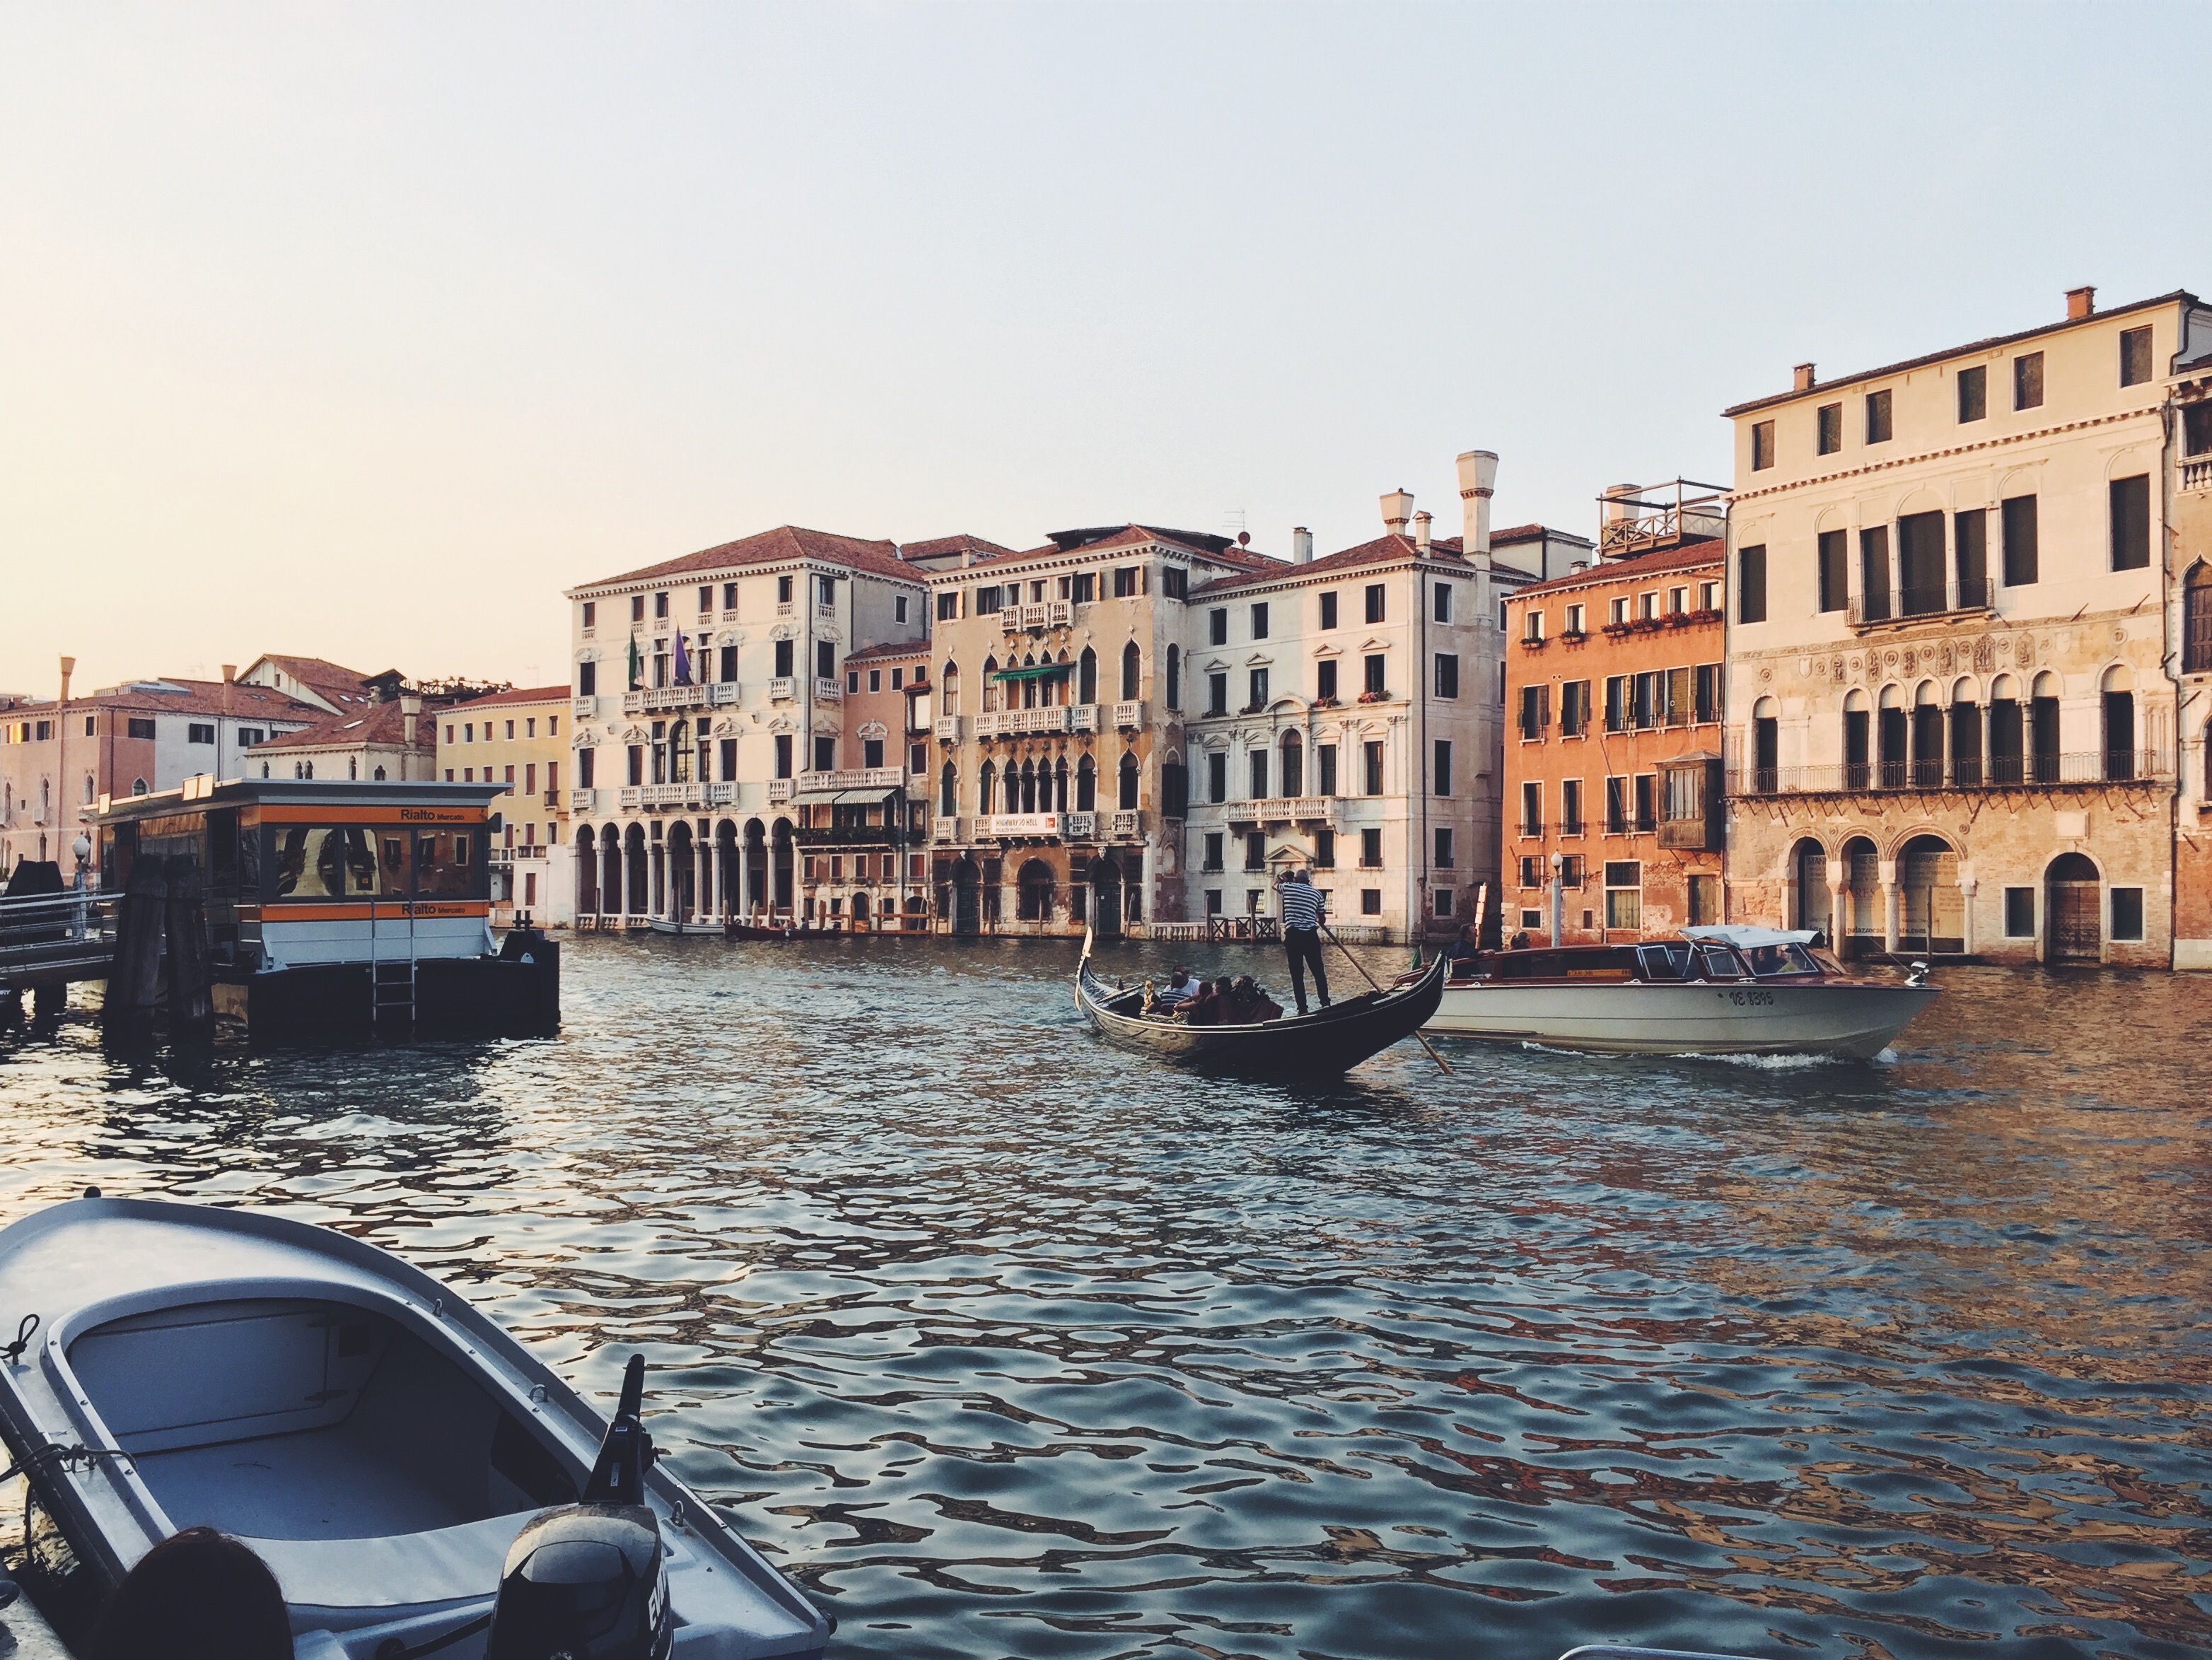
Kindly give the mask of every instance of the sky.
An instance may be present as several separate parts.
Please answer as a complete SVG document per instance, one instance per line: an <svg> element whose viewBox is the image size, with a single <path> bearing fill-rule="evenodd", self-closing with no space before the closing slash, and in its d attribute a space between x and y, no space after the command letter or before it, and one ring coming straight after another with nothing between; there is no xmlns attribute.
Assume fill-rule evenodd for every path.
<svg viewBox="0 0 2212 1660"><path fill-rule="evenodd" d="M2212 7L2172 5L615 4L0 5L0 691L52 693L58 654L76 656L79 690L157 673L209 676L272 650L356 666L550 684L566 676L567 587L787 523L902 542L963 531L1025 548L1059 527L1124 522L1249 534L1276 554L1304 524L1323 554L1379 535L1378 495L1401 486L1457 533L1456 453L1498 451L1498 524L1540 520L1590 535L1605 485L1730 475L1726 405L1785 388L1798 360L1839 373L2059 318L2067 287L2094 282L2107 303L2212 286L2212 228L2192 155Z"/></svg>

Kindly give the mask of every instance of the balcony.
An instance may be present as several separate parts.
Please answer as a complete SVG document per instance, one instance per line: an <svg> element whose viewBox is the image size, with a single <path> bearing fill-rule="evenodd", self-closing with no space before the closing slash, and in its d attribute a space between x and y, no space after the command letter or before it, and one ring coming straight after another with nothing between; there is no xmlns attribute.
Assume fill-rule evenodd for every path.
<svg viewBox="0 0 2212 1660"><path fill-rule="evenodd" d="M775 604L775 615L780 620L793 619L797 615L795 601L780 601Z"/></svg>
<svg viewBox="0 0 2212 1660"><path fill-rule="evenodd" d="M1109 817L1109 835L1115 841L1138 839L1142 833L1141 812L1133 809L1114 811Z"/></svg>
<svg viewBox="0 0 2212 1660"><path fill-rule="evenodd" d="M1848 623L1855 629L1895 626L1973 614L1987 614L1993 609L1993 584L1985 577L1924 586L1906 587L1893 593L1855 593L1849 597Z"/></svg>
<svg viewBox="0 0 2212 1660"><path fill-rule="evenodd" d="M962 721L957 714L939 717L934 724L934 736L939 740L950 742L960 742Z"/></svg>
<svg viewBox="0 0 2212 1660"><path fill-rule="evenodd" d="M774 779L768 781L766 794L768 802L771 804L787 803L790 801L793 793L794 781L790 779Z"/></svg>
<svg viewBox="0 0 2212 1660"><path fill-rule="evenodd" d="M1070 601L1052 601L1046 605L1046 626L1049 627L1063 627L1071 626L1073 619L1073 606Z"/></svg>
<svg viewBox="0 0 2212 1660"><path fill-rule="evenodd" d="M597 631L596 626L586 625L580 627L579 631L579 637L586 641L596 639Z"/></svg>
<svg viewBox="0 0 2212 1660"><path fill-rule="evenodd" d="M841 701L844 694L842 682L835 678L817 676L814 681L814 697L817 701Z"/></svg>
<svg viewBox="0 0 2212 1660"><path fill-rule="evenodd" d="M2175 774L2173 759L2161 751L2081 751L1948 760L1935 759L1733 769L1728 776L1729 794L1742 797L1854 794L1917 791L1972 791L2171 785Z"/></svg>
<svg viewBox="0 0 2212 1660"><path fill-rule="evenodd" d="M793 676L772 678L769 683L769 696L771 702L788 702L793 700L796 695L796 681Z"/></svg>
<svg viewBox="0 0 2212 1660"><path fill-rule="evenodd" d="M1042 630L1048 625L1049 606L1041 603L1023 605L1020 614L1020 626L1026 629Z"/></svg>
<svg viewBox="0 0 2212 1660"><path fill-rule="evenodd" d="M939 817L933 821L932 826L932 841L941 844L951 844L969 840L970 821L956 817Z"/></svg>
<svg viewBox="0 0 2212 1660"><path fill-rule="evenodd" d="M1070 719L1068 730L1077 733L1096 733L1098 730L1098 706L1095 704L1082 704L1070 706Z"/></svg>
<svg viewBox="0 0 2212 1660"><path fill-rule="evenodd" d="M1120 700L1113 706L1115 727L1124 730L1139 728L1144 724L1144 706L1142 700Z"/></svg>
<svg viewBox="0 0 2212 1660"><path fill-rule="evenodd" d="M703 685L654 688L626 692L623 698L623 712L631 714L707 706L708 700L708 688Z"/></svg>
<svg viewBox="0 0 2212 1660"><path fill-rule="evenodd" d="M571 718L578 723L597 719L599 700L596 695L581 696L571 699Z"/></svg>
<svg viewBox="0 0 2212 1660"><path fill-rule="evenodd" d="M735 682L718 682L710 683L704 688L708 694L706 701L709 706L736 706L741 700L741 685Z"/></svg>
<svg viewBox="0 0 2212 1660"><path fill-rule="evenodd" d="M883 766L805 772L799 779L799 788L808 792L848 790L888 791L902 787L905 775L902 767Z"/></svg>
<svg viewBox="0 0 2212 1660"><path fill-rule="evenodd" d="M738 798L739 785L734 781L709 782L702 786L703 803L708 806L736 805Z"/></svg>
<svg viewBox="0 0 2212 1660"><path fill-rule="evenodd" d="M2179 488L2185 492L2212 491L2212 452L2185 457L2179 462Z"/></svg>
<svg viewBox="0 0 2212 1660"><path fill-rule="evenodd" d="M1097 833L1097 815L1091 810L1060 814L1063 838L1074 840L1093 840Z"/></svg>
<svg viewBox="0 0 2212 1660"><path fill-rule="evenodd" d="M593 788L570 789L567 793L568 811L573 814L589 813L594 811L599 791Z"/></svg>
<svg viewBox="0 0 2212 1660"><path fill-rule="evenodd" d="M720 614L720 622L724 627L734 626L739 621L739 614L737 609L723 609Z"/></svg>
<svg viewBox="0 0 2212 1660"><path fill-rule="evenodd" d="M487 850L487 863L495 868L510 865L514 850L501 846L495 845Z"/></svg>
<svg viewBox="0 0 2212 1660"><path fill-rule="evenodd" d="M986 712L975 716L973 721L973 734L978 739L997 736L1000 733L1003 716L1000 712Z"/></svg>
<svg viewBox="0 0 2212 1660"><path fill-rule="evenodd" d="M1009 633L1020 632L1021 627L1021 608L1018 605L1003 606L997 615L1003 631Z"/></svg>
<svg viewBox="0 0 2212 1660"><path fill-rule="evenodd" d="M553 810L559 810L562 803L562 792L556 789L549 789L544 792L541 799L544 808Z"/></svg>
<svg viewBox="0 0 2212 1660"><path fill-rule="evenodd" d="M1335 797L1305 796L1296 797L1272 797L1235 801L1225 803L1225 817L1230 824L1281 823L1310 821L1334 822L1337 803Z"/></svg>
<svg viewBox="0 0 2212 1660"><path fill-rule="evenodd" d="M1042 706L1036 707L1006 711L1001 712L1000 730L1006 735L1048 735L1064 733L1069 730L1070 708L1066 706Z"/></svg>
<svg viewBox="0 0 2212 1660"><path fill-rule="evenodd" d="M817 602L813 608L813 617L817 622L830 622L836 620L836 609L834 603L825 603Z"/></svg>
<svg viewBox="0 0 2212 1660"><path fill-rule="evenodd" d="M547 844L526 843L511 849L514 859L523 861L544 861L547 856Z"/></svg>

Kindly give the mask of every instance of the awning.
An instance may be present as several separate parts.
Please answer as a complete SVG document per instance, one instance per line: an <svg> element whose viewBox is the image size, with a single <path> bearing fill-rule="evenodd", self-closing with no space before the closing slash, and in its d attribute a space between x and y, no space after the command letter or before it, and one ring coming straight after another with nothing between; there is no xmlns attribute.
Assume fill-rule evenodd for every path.
<svg viewBox="0 0 2212 1660"><path fill-rule="evenodd" d="M1071 672L1074 665L1070 663L1051 663L996 670L993 677L1003 682L1045 678L1054 676L1063 676Z"/></svg>
<svg viewBox="0 0 2212 1660"><path fill-rule="evenodd" d="M831 804L853 802L877 804L884 801L896 791L896 787L887 788L823 790L795 792L791 799L793 804Z"/></svg>

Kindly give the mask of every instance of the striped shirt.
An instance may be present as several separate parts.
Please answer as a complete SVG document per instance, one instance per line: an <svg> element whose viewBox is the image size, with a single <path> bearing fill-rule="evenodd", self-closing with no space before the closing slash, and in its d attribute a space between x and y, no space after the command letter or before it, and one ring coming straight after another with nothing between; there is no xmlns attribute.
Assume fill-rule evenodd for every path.
<svg viewBox="0 0 2212 1660"><path fill-rule="evenodd" d="M1279 890L1279 903L1282 922L1285 928L1310 931L1316 930L1322 923L1324 897L1318 890L1305 882L1285 883Z"/></svg>

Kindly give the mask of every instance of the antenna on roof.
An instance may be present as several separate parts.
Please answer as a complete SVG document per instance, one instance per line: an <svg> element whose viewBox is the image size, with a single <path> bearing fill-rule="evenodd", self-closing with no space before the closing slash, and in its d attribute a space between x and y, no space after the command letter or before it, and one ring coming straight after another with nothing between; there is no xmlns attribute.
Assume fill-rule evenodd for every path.
<svg viewBox="0 0 2212 1660"><path fill-rule="evenodd" d="M1249 542L1246 522L1247 517L1246 510L1238 508L1224 511L1223 518L1224 534L1237 537L1242 541Z"/></svg>

